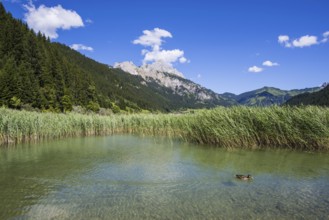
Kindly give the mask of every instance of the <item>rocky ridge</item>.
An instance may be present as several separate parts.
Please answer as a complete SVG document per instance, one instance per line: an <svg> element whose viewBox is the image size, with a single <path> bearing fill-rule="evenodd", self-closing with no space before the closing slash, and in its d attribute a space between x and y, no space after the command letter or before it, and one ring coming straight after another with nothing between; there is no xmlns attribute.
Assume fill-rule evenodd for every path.
<svg viewBox="0 0 329 220"><path fill-rule="evenodd" d="M171 66L165 63L160 62L156 62L151 64L144 64L140 67L136 66L133 62L126 61L121 63L115 63L113 68L118 68L133 75L137 75L141 77L148 83L156 83L161 86L171 89L174 93L183 96L194 96L197 100L201 101L205 101L213 99L216 100L221 100L223 99L220 95L193 82L187 79L185 79L183 74Z"/></svg>

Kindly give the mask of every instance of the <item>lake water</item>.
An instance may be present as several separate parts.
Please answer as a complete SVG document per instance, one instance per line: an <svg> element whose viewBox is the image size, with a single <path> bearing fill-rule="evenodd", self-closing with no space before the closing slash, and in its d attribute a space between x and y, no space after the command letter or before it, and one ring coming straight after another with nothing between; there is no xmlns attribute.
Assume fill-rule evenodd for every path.
<svg viewBox="0 0 329 220"><path fill-rule="evenodd" d="M133 136L111 136L107 137L94 137L70 139L0 148L0 219L142 219L329 219L329 153L314 153L294 152L283 150L252 151L219 149L182 143L159 138L144 138ZM234 178L237 173L254 175L253 181L242 181Z"/></svg>

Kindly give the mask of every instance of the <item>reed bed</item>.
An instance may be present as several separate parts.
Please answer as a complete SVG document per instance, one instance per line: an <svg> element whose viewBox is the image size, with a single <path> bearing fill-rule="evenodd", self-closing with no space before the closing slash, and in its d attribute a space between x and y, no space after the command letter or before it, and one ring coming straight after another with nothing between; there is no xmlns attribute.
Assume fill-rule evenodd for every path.
<svg viewBox="0 0 329 220"><path fill-rule="evenodd" d="M329 108L315 107L270 107L266 108L244 107L237 107L227 108L221 107L210 110L198 110L193 113L181 114L140 114L107 116L91 115L84 115L73 113L64 114L44 113L11 110L4 108L0 108L0 143L4 144L51 139L79 136L123 134L135 134L151 136L163 136L180 139L184 141L230 148L249 148L253 149L266 148L287 148L313 151L318 150L329 150Z"/></svg>

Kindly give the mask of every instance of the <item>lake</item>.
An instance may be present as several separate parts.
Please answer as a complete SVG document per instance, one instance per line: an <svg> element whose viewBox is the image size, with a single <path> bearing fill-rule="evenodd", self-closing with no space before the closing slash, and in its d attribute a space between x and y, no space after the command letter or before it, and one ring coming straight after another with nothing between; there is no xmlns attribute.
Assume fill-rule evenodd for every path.
<svg viewBox="0 0 329 220"><path fill-rule="evenodd" d="M159 138L144 138L136 136L123 135L117 136L76 138L33 144L25 144L0 148L0 219L146 219L329 219L329 153L312 153L283 150L250 151L244 150L231 150L200 146ZM242 181L235 178L235 174L250 174L255 178L251 181Z"/></svg>

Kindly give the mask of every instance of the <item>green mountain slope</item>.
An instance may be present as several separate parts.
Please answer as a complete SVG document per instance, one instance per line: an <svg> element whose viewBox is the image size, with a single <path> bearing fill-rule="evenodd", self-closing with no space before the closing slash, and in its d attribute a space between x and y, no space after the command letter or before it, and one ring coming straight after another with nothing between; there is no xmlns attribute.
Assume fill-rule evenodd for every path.
<svg viewBox="0 0 329 220"><path fill-rule="evenodd" d="M104 92L109 95L117 93L129 100L133 100L138 98L137 103L141 106L145 108L147 107L144 102L147 102L148 106L155 106L157 110L166 110L164 111L176 110L182 108L193 108L214 107L220 105L230 105L230 104L212 91L205 88L201 88L213 97L212 98L201 103L197 98L190 94L180 93L176 93L172 90L155 82L154 80L145 81L142 77L127 73L120 69L114 68L109 68L107 65L101 64L91 59L86 57L64 45L56 43L55 44L60 51L67 57L69 61L76 64L85 71L93 75L96 83L101 89ZM181 81L194 84L192 81L180 78ZM176 78L178 77L165 73L161 73L164 75Z"/></svg>
<svg viewBox="0 0 329 220"><path fill-rule="evenodd" d="M226 93L222 94L222 96L236 100L236 104L244 105L249 106L261 106L280 105L284 103L291 98L297 95L308 92L315 92L320 90L320 87L309 88L297 90L298 89L292 90L282 90L272 87L263 87L263 88L244 93L243 93L239 95L235 95L231 93Z"/></svg>
<svg viewBox="0 0 329 220"><path fill-rule="evenodd" d="M208 108L220 105L225 106L236 105L259 106L280 105L292 97L302 93L319 91L319 87L301 90L294 90L286 91L270 87L266 87L238 95L227 93L220 95L189 80L164 72L159 73L155 78L129 74L118 68L112 68L107 65L99 63L62 44L52 42L40 33L36 34L21 21L13 18L10 13L6 12L0 1L0 106L4 105L13 108L34 108L52 111L70 111L73 106L81 106L93 111L98 111L100 107L111 108L115 113L121 110L130 111L139 111L145 110L167 112L175 110L190 108Z"/></svg>
<svg viewBox="0 0 329 220"><path fill-rule="evenodd" d="M317 92L311 93L306 93L298 95L290 99L285 103L288 105L312 105L325 106L329 106L329 85L326 86L326 87L321 90Z"/></svg>
<svg viewBox="0 0 329 220"><path fill-rule="evenodd" d="M184 108L194 108L213 107L219 105L228 105L230 104L216 94L214 98L201 102L189 94L178 94L167 88L152 82L147 82L138 76L133 76L119 69L115 69L86 57L66 46L58 43L52 43L41 34L36 34L31 30L22 21L14 19L11 14L6 12L0 1L0 106L5 105L14 108L20 108L26 106L53 111L66 111L71 110L73 105L80 105L96 112L100 107L111 108L117 111L119 106L122 110L139 111L143 109L154 111L169 111Z"/></svg>

